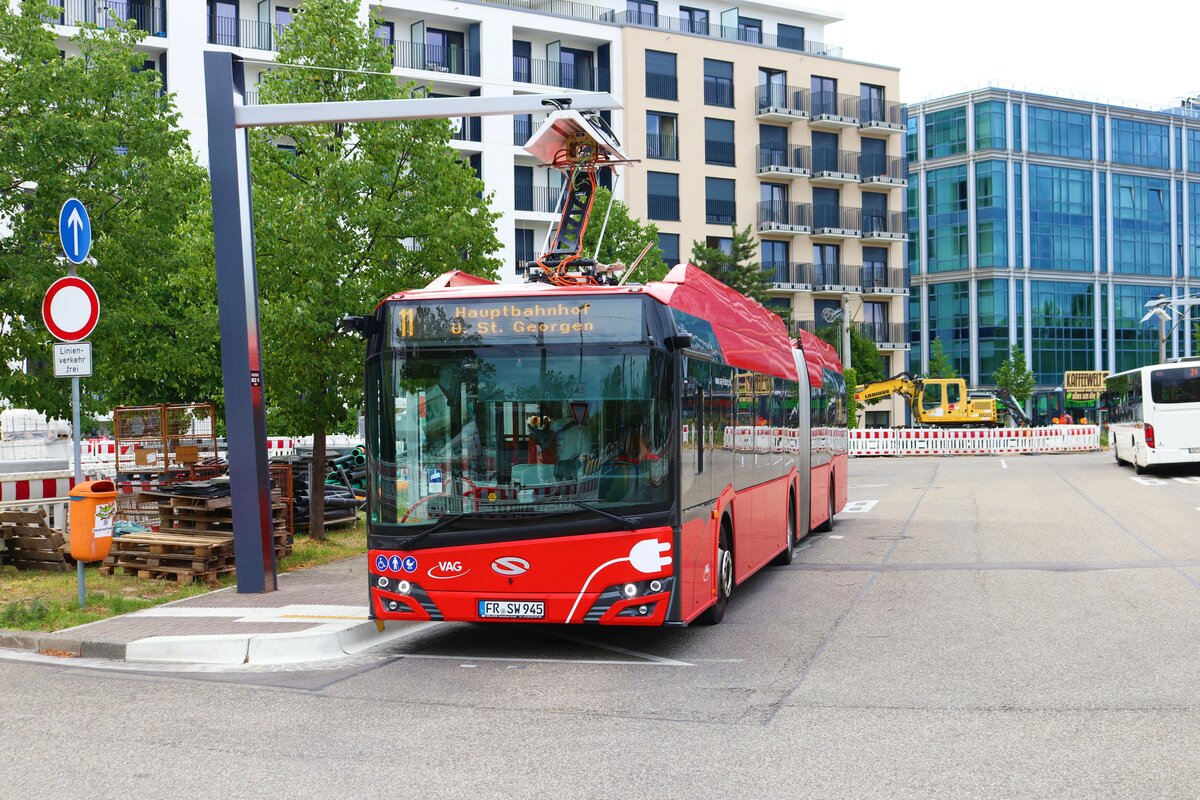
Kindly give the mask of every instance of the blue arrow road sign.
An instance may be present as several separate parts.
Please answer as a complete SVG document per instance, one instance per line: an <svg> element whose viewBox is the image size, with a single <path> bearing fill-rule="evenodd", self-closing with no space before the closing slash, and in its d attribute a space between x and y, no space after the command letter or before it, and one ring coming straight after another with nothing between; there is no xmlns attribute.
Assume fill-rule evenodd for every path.
<svg viewBox="0 0 1200 800"><path fill-rule="evenodd" d="M76 264L83 263L89 253L91 244L91 231L90 220L85 207L78 199L70 198L63 204L59 218L59 234L64 253L69 261Z"/></svg>

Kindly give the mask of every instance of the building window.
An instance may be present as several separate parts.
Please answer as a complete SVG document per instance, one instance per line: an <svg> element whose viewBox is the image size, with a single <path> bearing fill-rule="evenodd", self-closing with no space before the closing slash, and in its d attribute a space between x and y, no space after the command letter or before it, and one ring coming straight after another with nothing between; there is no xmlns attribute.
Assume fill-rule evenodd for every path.
<svg viewBox="0 0 1200 800"><path fill-rule="evenodd" d="M515 210L530 211L534 210L533 168L529 166L514 165L514 206Z"/></svg>
<svg viewBox="0 0 1200 800"><path fill-rule="evenodd" d="M646 98L677 100L677 87L676 54L651 50L646 50L645 54L646 64Z"/></svg>
<svg viewBox="0 0 1200 800"><path fill-rule="evenodd" d="M1092 176L1089 170L1029 164L1029 184L1030 266L1035 269L1088 272L1093 270L1093 255Z"/></svg>
<svg viewBox="0 0 1200 800"><path fill-rule="evenodd" d="M888 173L887 144L886 140L863 137L860 141L861 152L860 159L860 165L861 175L864 179L870 177L886 177Z"/></svg>
<svg viewBox="0 0 1200 800"><path fill-rule="evenodd" d="M1089 114L1032 106L1028 108L1028 151L1033 152L1066 157L1085 159L1091 159L1091 115Z"/></svg>
<svg viewBox="0 0 1200 800"><path fill-rule="evenodd" d="M975 123L975 146L976 150L995 149L1004 149L1006 140L1005 133L1005 125L1006 119L1005 110L1006 104L1002 101L987 101L976 103L974 107Z"/></svg>
<svg viewBox="0 0 1200 800"><path fill-rule="evenodd" d="M1166 169L1169 165L1168 138L1168 126L1114 117L1111 121L1112 129L1112 161L1117 163Z"/></svg>
<svg viewBox="0 0 1200 800"><path fill-rule="evenodd" d="M1141 319L1145 312L1145 303L1161 294L1171 295L1171 288L1166 286L1125 285L1117 284L1112 287L1115 316L1112 324L1115 329L1116 348L1115 357L1115 367L1118 372L1158 362L1158 326L1142 323ZM1073 369L1087 369L1086 366Z"/></svg>
<svg viewBox="0 0 1200 800"><path fill-rule="evenodd" d="M777 43L780 48L790 49L800 51L805 50L805 29L802 27L789 25L781 23L778 26L778 34Z"/></svg>
<svg viewBox="0 0 1200 800"><path fill-rule="evenodd" d="M706 220L709 224L732 225L736 223L735 180L727 179L706 177Z"/></svg>
<svg viewBox="0 0 1200 800"><path fill-rule="evenodd" d="M862 197L862 232L867 233L884 233L888 232L887 205L887 194L875 192L863 192Z"/></svg>
<svg viewBox="0 0 1200 800"><path fill-rule="evenodd" d="M1091 283L1057 281L1031 281L1032 341L1031 360L1037 383L1055 385L1061 382L1065 371L1090 369L1094 363L1094 328L1095 320L1094 293Z"/></svg>
<svg viewBox="0 0 1200 800"><path fill-rule="evenodd" d="M679 221L679 204L678 175L670 173L654 172L647 172L647 182L648 190L647 204L648 218L654 220Z"/></svg>
<svg viewBox="0 0 1200 800"><path fill-rule="evenodd" d="M705 35L709 35L709 11L702 9L684 7L680 6L681 20L681 30L685 32Z"/></svg>
<svg viewBox="0 0 1200 800"><path fill-rule="evenodd" d="M863 261L863 281L866 288L888 287L887 262L888 249L881 247L862 247Z"/></svg>
<svg viewBox="0 0 1200 800"><path fill-rule="evenodd" d="M633 24L651 27L657 27L658 4L653 0L627 0L627 8L626 21Z"/></svg>
<svg viewBox="0 0 1200 800"><path fill-rule="evenodd" d="M885 88L881 86L863 83L860 87L860 113L859 117L861 122L887 122L885 110Z"/></svg>
<svg viewBox="0 0 1200 800"><path fill-rule="evenodd" d="M709 59L704 59L704 101L706 105L722 106L732 108L734 104L733 79L733 63Z"/></svg>
<svg viewBox="0 0 1200 800"><path fill-rule="evenodd" d="M838 115L837 96L837 84L836 79L814 75L811 78L811 88L810 95L811 113L813 117L820 115Z"/></svg>
<svg viewBox="0 0 1200 800"><path fill-rule="evenodd" d="M842 285L840 262L840 246L831 244L813 244L813 285ZM829 301L834 303L835 307L840 308L840 301Z"/></svg>
<svg viewBox="0 0 1200 800"><path fill-rule="evenodd" d="M840 200L840 190L831 188L813 188L812 193L813 228L842 228Z"/></svg>
<svg viewBox="0 0 1200 800"><path fill-rule="evenodd" d="M734 166L735 162L734 143L734 122L729 120L705 118L705 160L707 164Z"/></svg>
<svg viewBox="0 0 1200 800"><path fill-rule="evenodd" d="M752 43L762 43L762 20L739 16L738 25L739 40Z"/></svg>
<svg viewBox="0 0 1200 800"><path fill-rule="evenodd" d="M760 262L763 269L771 274L773 283L788 283L793 282L786 273L790 262L790 243L786 241L763 239L760 244Z"/></svg>
<svg viewBox="0 0 1200 800"><path fill-rule="evenodd" d="M965 165L928 171L926 175L927 253L927 271L931 273L967 269L968 263L967 169Z"/></svg>
<svg viewBox="0 0 1200 800"><path fill-rule="evenodd" d="M925 159L932 159L966 152L966 107L960 106L953 108L926 114L925 121Z"/></svg>
<svg viewBox="0 0 1200 800"><path fill-rule="evenodd" d="M516 228L515 233L516 238L515 243L515 260L518 271L523 271L526 263L535 259L537 254L534 251L534 232L532 229Z"/></svg>
<svg viewBox="0 0 1200 800"><path fill-rule="evenodd" d="M906 118L906 134L905 138L906 150L906 159L909 165L919 162L918 141L918 128L919 118L915 116L910 116Z"/></svg>
<svg viewBox="0 0 1200 800"><path fill-rule="evenodd" d="M839 172L839 135L834 133L819 131L813 131L811 135L812 153L812 173L829 172Z"/></svg>
<svg viewBox="0 0 1200 800"><path fill-rule="evenodd" d="M678 159L677 115L657 112L647 112L647 158L674 160Z"/></svg>
<svg viewBox="0 0 1200 800"><path fill-rule="evenodd" d="M978 281L977 306L977 316L980 378L982 384L994 384L994 373L1009 356L1008 313L1008 281L1004 279L986 279Z"/></svg>
<svg viewBox="0 0 1200 800"><path fill-rule="evenodd" d="M706 239L706 247L710 248L717 249L726 254L732 254L733 246L733 241L732 237L722 237L708 236Z"/></svg>
<svg viewBox="0 0 1200 800"><path fill-rule="evenodd" d="M527 41L513 40L513 81L527 83L532 82L531 43Z"/></svg>
<svg viewBox="0 0 1200 800"><path fill-rule="evenodd" d="M395 30L394 23L388 22L378 23L375 29L374 37L381 47L385 49L391 48L395 42Z"/></svg>
<svg viewBox="0 0 1200 800"><path fill-rule="evenodd" d="M768 107L781 108L789 108L786 71L760 67L758 71L758 110Z"/></svg>
<svg viewBox="0 0 1200 800"><path fill-rule="evenodd" d="M1115 273L1138 275L1169 276L1171 272L1170 257L1170 219L1166 202L1169 186L1166 179L1144 177L1113 173L1113 268Z"/></svg>
<svg viewBox="0 0 1200 800"><path fill-rule="evenodd" d="M939 339L946 354L957 373L963 375L970 375L970 350L969 282L964 281L929 284L929 325L930 343L935 338Z"/></svg>
<svg viewBox="0 0 1200 800"><path fill-rule="evenodd" d="M975 166L977 245L976 259L978 267L1007 267L1007 201L1006 162L998 160L979 161Z"/></svg>
<svg viewBox="0 0 1200 800"><path fill-rule="evenodd" d="M209 0L208 9L209 41L218 45L235 46L239 45L238 34L238 4L232 0Z"/></svg>
<svg viewBox="0 0 1200 800"><path fill-rule="evenodd" d="M593 69L593 54L589 51L571 48L561 47L559 53L560 62L557 66L560 74L557 76L551 75L548 82L561 87L589 91L596 89L595 76ZM547 65L553 70L555 65Z"/></svg>
<svg viewBox="0 0 1200 800"><path fill-rule="evenodd" d="M663 261L669 268L680 264L680 238L679 234L662 233L658 233L658 245Z"/></svg>
<svg viewBox="0 0 1200 800"><path fill-rule="evenodd" d="M457 74L464 74L466 70L464 40L464 34L460 32L431 28L426 28L426 43L424 63L425 68Z"/></svg>

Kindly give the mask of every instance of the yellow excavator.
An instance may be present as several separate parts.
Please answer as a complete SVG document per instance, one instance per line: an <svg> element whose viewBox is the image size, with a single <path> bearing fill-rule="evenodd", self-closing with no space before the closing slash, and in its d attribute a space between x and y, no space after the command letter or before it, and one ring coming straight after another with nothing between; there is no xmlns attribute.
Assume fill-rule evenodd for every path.
<svg viewBox="0 0 1200 800"><path fill-rule="evenodd" d="M909 372L903 372L884 380L857 386L854 399L861 404L896 394L904 398L910 407L915 424L944 427L1005 427L1009 416L1018 426L1027 427L1031 424L1023 410L1007 390L968 392L965 382L962 378L921 378Z"/></svg>

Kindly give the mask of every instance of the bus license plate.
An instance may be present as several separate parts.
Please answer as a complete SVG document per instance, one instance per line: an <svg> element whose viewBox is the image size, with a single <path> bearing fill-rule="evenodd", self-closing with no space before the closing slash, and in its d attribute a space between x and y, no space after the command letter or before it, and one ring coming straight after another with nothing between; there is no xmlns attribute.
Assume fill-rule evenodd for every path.
<svg viewBox="0 0 1200 800"><path fill-rule="evenodd" d="M544 601L503 601L479 600L479 618L539 619L544 618Z"/></svg>

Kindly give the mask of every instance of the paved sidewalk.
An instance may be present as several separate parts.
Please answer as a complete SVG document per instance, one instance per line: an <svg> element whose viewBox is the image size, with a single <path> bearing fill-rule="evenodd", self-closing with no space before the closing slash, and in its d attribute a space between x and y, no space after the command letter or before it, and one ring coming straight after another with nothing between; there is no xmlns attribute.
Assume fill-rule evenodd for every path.
<svg viewBox="0 0 1200 800"><path fill-rule="evenodd" d="M0 630L0 647L118 660L213 664L267 664L294 663L342 657L390 639L387 632L381 634L368 616L367 559L361 556L279 576L277 592L239 595L233 587L51 633Z"/></svg>

